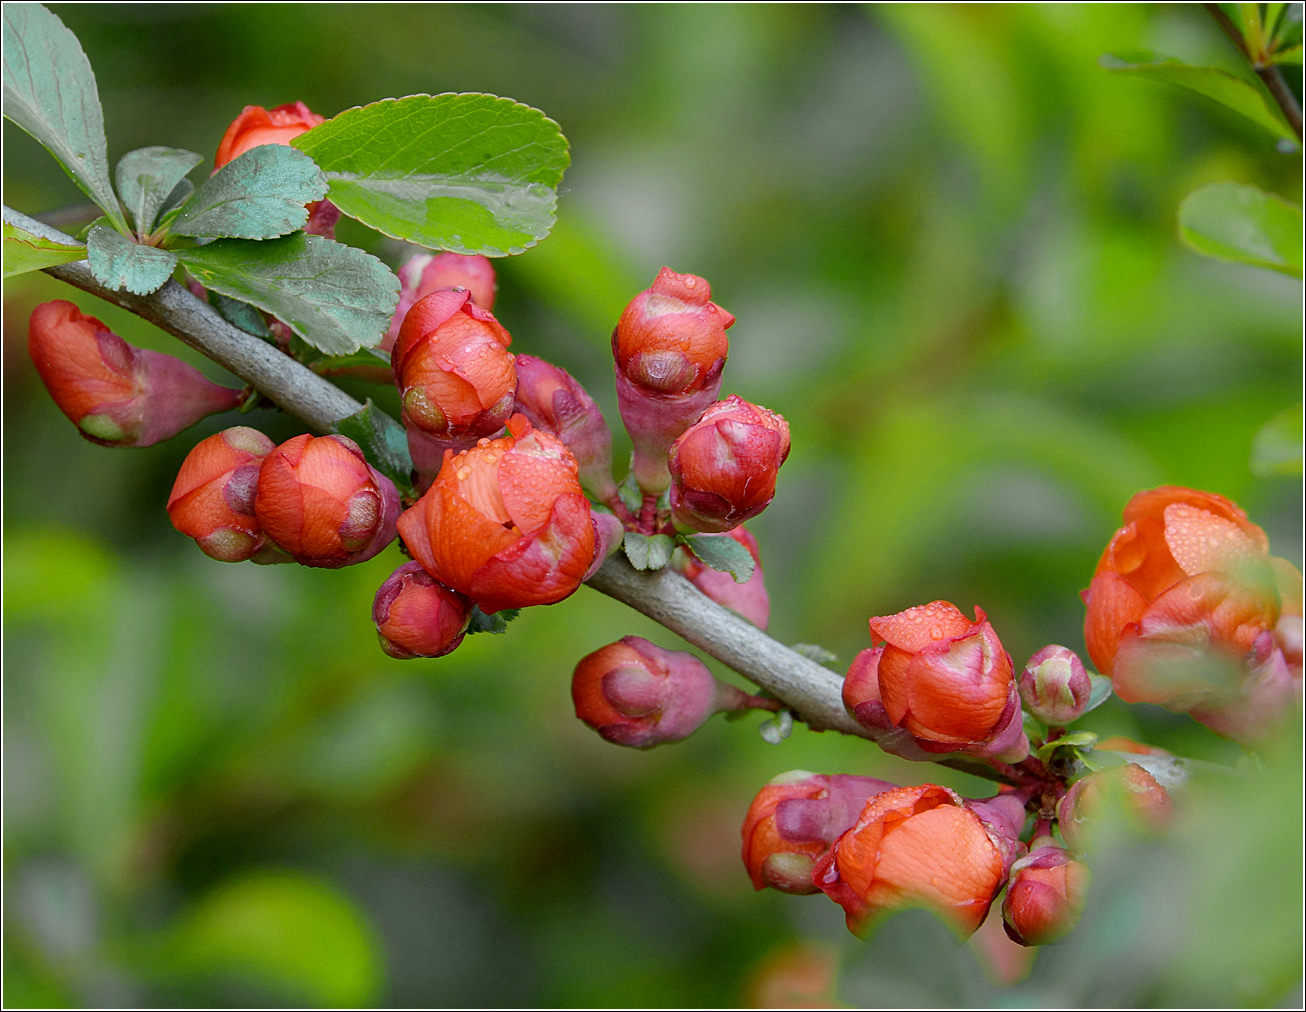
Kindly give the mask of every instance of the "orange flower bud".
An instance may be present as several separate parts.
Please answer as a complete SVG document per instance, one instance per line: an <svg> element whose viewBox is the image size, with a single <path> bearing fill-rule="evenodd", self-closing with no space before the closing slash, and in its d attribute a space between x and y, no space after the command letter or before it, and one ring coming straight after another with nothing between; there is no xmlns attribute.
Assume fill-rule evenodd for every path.
<svg viewBox="0 0 1306 1012"><path fill-rule="evenodd" d="M1068 845L1077 851L1084 850L1091 844L1095 826L1101 821L1105 805L1110 801L1120 804L1127 819L1146 830L1155 832L1163 829L1171 817L1172 803L1168 793L1147 770L1136 764L1131 763L1098 771L1077 781L1057 804L1057 816L1062 835Z"/></svg>
<svg viewBox="0 0 1306 1012"><path fill-rule="evenodd" d="M1058 942L1074 928L1083 910L1090 878L1087 866L1071 858L1065 850L1056 846L1042 846L1014 863L1002 910L1005 930L1011 939L1024 946L1038 946Z"/></svg>
<svg viewBox="0 0 1306 1012"><path fill-rule="evenodd" d="M756 890L769 887L795 895L820 892L811 875L817 863L840 835L853 826L868 800L896 787L885 781L862 776L816 774L797 769L773 778L755 797L742 825L743 860Z"/></svg>
<svg viewBox="0 0 1306 1012"><path fill-rule="evenodd" d="M105 446L145 447L170 438L207 415L233 409L241 404L242 392L212 383L195 368L169 355L131 346L94 317L82 314L72 302L56 300L39 305L31 315L28 343L29 354L54 402L88 440Z"/></svg>
<svg viewBox="0 0 1306 1012"><path fill-rule="evenodd" d="M392 352L392 368L401 399L405 423L439 440L470 440L500 432L511 412L517 383L513 357L507 350L512 338L488 311L478 308L466 291L440 290L419 300L407 313Z"/></svg>
<svg viewBox="0 0 1306 1012"><path fill-rule="evenodd" d="M661 394L682 394L701 389L720 377L728 351L728 340L724 331L734 323L736 318L711 302L711 287L705 279L691 274L678 274L663 266L651 288L637 295L625 309L612 336L612 345L618 371L636 385Z"/></svg>
<svg viewBox="0 0 1306 1012"><path fill-rule="evenodd" d="M733 395L711 407L670 446L668 464L672 480L670 498L673 520L684 531L724 532L761 513L774 497L777 472L788 456L790 445L788 425L782 417Z"/></svg>
<svg viewBox="0 0 1306 1012"><path fill-rule="evenodd" d="M1124 523L1107 546L1084 598L1086 603L1085 636L1090 655L1100 671L1111 676L1116 693L1127 702L1150 702L1189 713L1221 734L1245 740L1263 737L1302 688L1301 648L1292 646L1291 628L1300 628L1302 575L1287 561L1269 556L1267 537L1235 504L1216 494L1168 486L1134 495L1124 512Z"/></svg>
<svg viewBox="0 0 1306 1012"><path fill-rule="evenodd" d="M255 499L261 462L275 447L270 439L253 428L238 426L223 431L202 441L188 454L179 471L167 503L167 510L175 528L195 541L205 554L219 561L236 562L252 559L257 562L290 561L267 543L255 513Z"/></svg>
<svg viewBox="0 0 1306 1012"><path fill-rule="evenodd" d="M870 799L852 828L840 836L828 853L817 862L812 880L845 910L848 926L855 934L863 934L881 915L908 907L923 907L935 911L964 937L974 932L982 922L1004 878L1004 858L982 821L957 794L939 785L896 788Z"/></svg>
<svg viewBox="0 0 1306 1012"><path fill-rule="evenodd" d="M435 579L475 600L484 612L558 602L576 591L596 557L596 531L589 505L579 485L576 460L558 438L531 428L524 417L515 415L508 426L512 435L494 440L482 439L475 447L455 455L447 450L442 469L425 495L399 519L399 531L411 553Z"/></svg>
<svg viewBox="0 0 1306 1012"><path fill-rule="evenodd" d="M290 141L324 121L324 117L314 113L302 102L298 101L269 110L259 106L246 106L238 117L229 125L220 142L214 161L215 171L253 148L268 144L288 145Z"/></svg>
<svg viewBox="0 0 1306 1012"><path fill-rule="evenodd" d="M338 434L316 437L304 433L280 445L265 458L260 469L255 506L256 515L268 539L302 565L324 568L337 568L369 560L393 541L400 507L399 496L392 482L367 464L364 454L352 440Z"/></svg>
<svg viewBox="0 0 1306 1012"><path fill-rule="evenodd" d="M736 583L731 574L705 566L683 546L677 549L672 558L673 567L688 579L705 595L717 603L735 611L763 630L767 628L770 610L768 594L765 587L758 543L754 535L741 525L723 534L706 536L729 537L743 545L754 559L754 569L751 577L743 583Z"/></svg>
<svg viewBox="0 0 1306 1012"><path fill-rule="evenodd" d="M1029 745L1023 729L1018 695L1011 662L983 611L977 607L973 623L949 602L937 601L892 615L870 619L871 638L887 642L880 654L864 651L855 661L844 684L844 703L861 724L882 734L881 746L906 758L923 759L909 748L889 747L900 738L893 729L906 731L924 753L968 752L1016 763L1028 755Z"/></svg>
<svg viewBox="0 0 1306 1012"><path fill-rule="evenodd" d="M400 298L389 329L379 347L388 352L393 346L409 309L419 300L441 289L463 288L468 290L471 301L486 312L492 310L496 292L496 275L491 260L481 255L466 255L449 252L435 254L419 253L409 258L396 272L401 284Z"/></svg>
<svg viewBox="0 0 1306 1012"><path fill-rule="evenodd" d="M390 656L399 659L442 656L454 650L462 641L470 621L473 602L430 577L417 561L399 566L376 592L372 612L382 650Z"/></svg>

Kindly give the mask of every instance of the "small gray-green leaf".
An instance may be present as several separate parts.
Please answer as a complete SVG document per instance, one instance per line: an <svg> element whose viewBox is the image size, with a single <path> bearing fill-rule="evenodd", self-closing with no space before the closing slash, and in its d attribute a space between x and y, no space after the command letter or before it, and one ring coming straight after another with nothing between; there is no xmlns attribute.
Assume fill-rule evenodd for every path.
<svg viewBox="0 0 1306 1012"><path fill-rule="evenodd" d="M695 535L684 538L684 542L689 548L705 565L720 571L729 572L737 583L745 582L752 577L755 566L753 557L744 546L732 538L722 535Z"/></svg>
<svg viewBox="0 0 1306 1012"><path fill-rule="evenodd" d="M1277 414L1257 432L1253 442L1250 463L1251 472L1260 477L1269 477L1285 475L1303 475L1303 408L1301 404Z"/></svg>
<svg viewBox="0 0 1306 1012"><path fill-rule="evenodd" d="M1109 677L1097 674L1090 674L1090 694L1084 710L1081 714L1081 717L1106 702L1113 692L1112 681Z"/></svg>
<svg viewBox="0 0 1306 1012"><path fill-rule="evenodd" d="M666 566L670 560L675 546L674 540L668 535L656 535L648 536L633 532L628 532L624 535L623 547L632 566L639 570L658 570Z"/></svg>
<svg viewBox="0 0 1306 1012"><path fill-rule="evenodd" d="M307 220L307 203L321 199L326 194L326 179L311 158L286 145L268 144L254 148L230 162L202 184L169 225L169 232L181 236L262 239L274 238L301 229Z"/></svg>
<svg viewBox="0 0 1306 1012"><path fill-rule="evenodd" d="M138 234L144 236L152 230L160 213L168 203L169 199L188 172L202 161L202 156L189 151L161 146L151 146L134 150L123 156L116 166L115 174L119 195L131 215Z"/></svg>
<svg viewBox="0 0 1306 1012"><path fill-rule="evenodd" d="M1095 733L1088 731L1076 731L1046 743L1037 750L1038 757L1046 762L1056 750L1063 748L1090 749L1099 738Z"/></svg>
<svg viewBox="0 0 1306 1012"><path fill-rule="evenodd" d="M369 398L362 410L336 423L334 431L351 439L358 444L372 465L392 480L403 494L413 495L412 476L413 467L404 428L387 414L376 407Z"/></svg>
<svg viewBox="0 0 1306 1012"><path fill-rule="evenodd" d="M92 229L87 238L87 257L92 274L100 283L113 290L125 290L138 295L147 295L159 289L171 276L177 264L177 257L169 251L139 244L108 227L101 225Z"/></svg>
<svg viewBox="0 0 1306 1012"><path fill-rule="evenodd" d="M60 243L33 234L6 220L3 224L3 276L8 277L57 265L81 260L87 257L86 247Z"/></svg>
<svg viewBox="0 0 1306 1012"><path fill-rule="evenodd" d="M309 344L327 354L348 354L379 342L387 329L399 296L399 280L380 260L358 249L316 236L298 233L259 242L223 238L197 248L177 251L178 258L204 287L255 306L279 318Z"/></svg>
<svg viewBox="0 0 1306 1012"><path fill-rule="evenodd" d="M468 627L466 631L468 635L480 633L502 634L507 631L508 624L520 615L520 609L508 609L499 611L492 615L487 615L480 610L479 606L473 606Z"/></svg>
<svg viewBox="0 0 1306 1012"><path fill-rule="evenodd" d="M250 304L231 298L212 290L208 295L210 304L230 323L249 334L265 339L271 338L271 333L258 309Z"/></svg>
<svg viewBox="0 0 1306 1012"><path fill-rule="evenodd" d="M1131 73L1148 79L1176 85L1205 96L1241 114L1279 138L1296 142L1297 138L1274 101L1263 88L1216 68L1194 66L1172 59L1133 62L1108 54L1099 58L1099 65L1110 71Z"/></svg>
<svg viewBox="0 0 1306 1012"><path fill-rule="evenodd" d="M820 645L805 643L798 643L791 646L792 650L799 654L820 664L825 664L838 661L838 656Z"/></svg>
<svg viewBox="0 0 1306 1012"><path fill-rule="evenodd" d="M125 234L129 231L110 180L101 107L94 73L75 35L54 14L38 3L5 3L3 10L3 80L4 114L48 149L78 186L103 210L117 230Z"/></svg>
<svg viewBox="0 0 1306 1012"><path fill-rule="evenodd" d="M1181 204L1178 213L1179 233L1182 240L1197 252L1210 257L1268 268L1299 278L1303 277L1303 218L1301 210L1278 197L1247 185L1224 182L1205 186L1189 194Z"/></svg>
<svg viewBox="0 0 1306 1012"><path fill-rule="evenodd" d="M632 514L638 515L642 506L642 494L639 489L634 474L630 473L618 487L618 494L622 502Z"/></svg>
<svg viewBox="0 0 1306 1012"><path fill-rule="evenodd" d="M568 145L557 124L539 111L509 99L483 94L441 94L389 99L345 111L294 139L291 144L312 156L330 181L330 199L342 212L390 236L431 248L496 256L520 253L546 236L555 221L556 189L569 162Z"/></svg>

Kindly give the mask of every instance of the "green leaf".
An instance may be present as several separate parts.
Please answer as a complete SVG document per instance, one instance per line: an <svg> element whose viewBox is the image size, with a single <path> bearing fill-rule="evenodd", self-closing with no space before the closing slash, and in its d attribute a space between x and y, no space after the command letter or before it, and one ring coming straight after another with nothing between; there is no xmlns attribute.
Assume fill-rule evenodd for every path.
<svg viewBox="0 0 1306 1012"><path fill-rule="evenodd" d="M134 150L123 156L116 166L115 175L119 194L132 218L138 235L145 236L152 230L159 215L189 171L203 160L201 155L189 151L160 146L151 146Z"/></svg>
<svg viewBox="0 0 1306 1012"><path fill-rule="evenodd" d="M478 606L473 606L469 625L467 629L467 634L485 633L501 634L507 631L507 625L520 614L520 609L508 609L499 611L492 615L485 615Z"/></svg>
<svg viewBox="0 0 1306 1012"><path fill-rule="evenodd" d="M37 3L6 3L3 8L3 81L4 115L46 147L75 182L105 212L114 227L125 235L129 230L110 181L102 114L94 73L75 35L51 12Z"/></svg>
<svg viewBox="0 0 1306 1012"><path fill-rule="evenodd" d="M138 295L146 295L155 291L168 281L177 265L177 257L169 251L140 244L103 225L92 228L87 241L87 258L93 275L102 285L114 290L125 290Z"/></svg>
<svg viewBox="0 0 1306 1012"><path fill-rule="evenodd" d="M752 577L755 565L753 557L744 546L730 537L719 535L714 536L694 535L682 539L689 548L705 565L720 571L729 572L737 583L745 582Z"/></svg>
<svg viewBox="0 0 1306 1012"><path fill-rule="evenodd" d="M1110 71L1132 73L1147 79L1176 85L1205 96L1241 114L1279 138L1297 143L1297 138L1274 101L1261 87L1216 68L1194 66L1172 59L1132 62L1107 53L1099 59L1099 65Z"/></svg>
<svg viewBox="0 0 1306 1012"><path fill-rule="evenodd" d="M294 139L291 144L313 157L330 181L330 199L342 212L387 235L437 249L497 256L520 253L546 237L555 220L556 190L569 163L568 145L557 124L539 111L506 98L483 94L441 94L389 99L345 111Z"/></svg>
<svg viewBox="0 0 1306 1012"><path fill-rule="evenodd" d="M1274 64L1287 64L1301 66L1303 62L1303 47L1300 43L1277 52L1272 56L1270 62Z"/></svg>
<svg viewBox="0 0 1306 1012"><path fill-rule="evenodd" d="M1081 730L1067 734L1046 743L1037 750L1037 755L1039 759L1047 761L1055 751L1062 748L1083 749L1089 749L1098 740L1098 736L1093 732Z"/></svg>
<svg viewBox="0 0 1306 1012"><path fill-rule="evenodd" d="M385 333L398 300L399 280L380 260L360 250L316 236L298 233L258 242L224 238L194 249L176 251L179 259L203 287L253 305L279 318L312 346L328 354L348 354L378 343Z"/></svg>
<svg viewBox="0 0 1306 1012"><path fill-rule="evenodd" d="M1277 414L1255 434L1252 446L1250 465L1251 472L1259 477L1270 477L1284 475L1303 475L1303 408L1301 404Z"/></svg>
<svg viewBox="0 0 1306 1012"><path fill-rule="evenodd" d="M648 536L634 532L626 532L623 541L624 550L632 566L639 570L658 570L666 566L670 560L675 547L675 542L670 536L661 534Z"/></svg>
<svg viewBox="0 0 1306 1012"><path fill-rule="evenodd" d="M413 496L412 475L413 466L403 426L375 406L369 397L362 410L336 423L334 431L351 439L358 444L374 467L392 480L403 494Z"/></svg>
<svg viewBox="0 0 1306 1012"><path fill-rule="evenodd" d="M3 224L3 276L8 277L60 264L78 261L87 258L87 249L82 246L62 244L33 234L6 220Z"/></svg>
<svg viewBox="0 0 1306 1012"><path fill-rule="evenodd" d="M1214 258L1268 268L1299 278L1303 277L1303 211L1278 197L1251 186L1228 182L1209 185L1190 193L1181 204L1178 212L1179 234L1182 240L1197 252Z"/></svg>
<svg viewBox="0 0 1306 1012"><path fill-rule="evenodd" d="M209 291L208 296L210 304L231 324L251 335L265 339L270 339L272 335L258 309L250 304L230 298L215 291Z"/></svg>
<svg viewBox="0 0 1306 1012"><path fill-rule="evenodd" d="M1088 749L1079 753L1080 762L1090 771L1094 772L1104 769L1125 765L1129 762L1122 753L1117 752Z"/></svg>
<svg viewBox="0 0 1306 1012"><path fill-rule="evenodd" d="M804 643L792 644L791 649L801 655L818 663L825 664L838 661L838 656L820 645Z"/></svg>
<svg viewBox="0 0 1306 1012"><path fill-rule="evenodd" d="M618 487L618 494L622 502L632 514L638 515L642 507L642 494L632 473L625 478Z"/></svg>
<svg viewBox="0 0 1306 1012"><path fill-rule="evenodd" d="M228 163L202 184L167 227L172 234L193 237L225 237L267 240L301 229L309 218L306 204L322 199L326 192L326 180L311 158L286 145L268 144L254 148Z"/></svg>
<svg viewBox="0 0 1306 1012"><path fill-rule="evenodd" d="M1111 679L1106 676L1090 673L1090 694L1084 710L1081 717L1104 703L1113 694L1113 687Z"/></svg>

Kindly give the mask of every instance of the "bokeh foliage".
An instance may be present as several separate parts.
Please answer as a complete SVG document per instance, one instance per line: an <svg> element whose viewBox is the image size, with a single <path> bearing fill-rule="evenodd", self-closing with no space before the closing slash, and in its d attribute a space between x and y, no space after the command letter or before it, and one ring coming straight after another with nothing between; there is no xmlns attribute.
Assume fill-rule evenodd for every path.
<svg viewBox="0 0 1306 1012"><path fill-rule="evenodd" d="M1301 398L1300 283L1194 254L1176 239L1176 208L1199 185L1231 179L1300 201L1300 156L1204 98L1099 68L1101 53L1147 50L1245 74L1231 46L1195 5L832 6L54 5L97 71L111 158L151 143L210 153L241 106L302 100L322 114L409 92L489 91L540 107L563 126L573 152L551 238L500 267L499 315L521 350L557 361L581 379L616 420L607 337L624 303L665 264L709 278L716 300L738 316L725 388L785 414L795 442L774 505L757 521L778 639L822 643L847 660L867 643L866 618L937 598L984 607L1017 663L1048 641L1083 649L1079 594L1132 492L1169 481L1231 496L1268 530L1275 553L1301 562L1300 481L1253 475L1247 463L1257 429ZM1076 940L1040 955L1029 980L1004 996L981 975L976 957L910 914L889 922L867 946L846 935L833 903L752 893L738 858L738 825L755 790L795 766L921 783L935 773L854 741L799 730L779 747L763 743L752 724L715 721L685 744L633 755L601 741L571 715L567 678L578 656L627 633L680 647L674 636L587 589L437 661L393 662L376 648L368 607L398 550L343 572L218 565L171 529L162 505L184 453L228 418L146 451L107 451L82 441L44 393L25 355L26 317L40 300L68 297L133 343L200 360L140 320L38 274L5 285L5 1003L10 1004L733 1005L771 953L805 939L833 948L844 960L840 997L851 1004L1275 1004L1291 994L1300 957L1300 785L1291 748L1237 790L1200 780L1172 841L1115 840ZM1087 725L1229 763L1240 753L1184 717L1112 701ZM6 203L31 214L82 199L35 142L5 123ZM401 247L349 221L340 236L396 265ZM250 419L276 440L296 433L295 422L260 411ZM980 795L988 786L942 770L932 778Z"/></svg>

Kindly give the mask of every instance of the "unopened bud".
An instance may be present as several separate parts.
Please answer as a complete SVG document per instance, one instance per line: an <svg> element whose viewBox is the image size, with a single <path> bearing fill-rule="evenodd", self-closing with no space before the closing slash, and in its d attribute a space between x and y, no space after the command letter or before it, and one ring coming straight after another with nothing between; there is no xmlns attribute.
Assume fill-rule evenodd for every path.
<svg viewBox="0 0 1306 1012"><path fill-rule="evenodd" d="M1050 726L1065 726L1082 716L1089 700L1091 685L1088 673L1078 655L1067 648L1057 645L1050 645L1041 649L1030 658L1020 676L1018 684L1020 695L1027 709L1031 714Z"/></svg>
<svg viewBox="0 0 1306 1012"><path fill-rule="evenodd" d="M671 446L667 460L672 480L670 502L674 523L683 531L724 532L761 513L774 497L777 472L788 456L790 445L788 425L782 417L733 395L713 405Z"/></svg>
<svg viewBox="0 0 1306 1012"><path fill-rule="evenodd" d="M579 479L584 487L600 501L611 501L617 490L612 475L612 434L600 410L586 390L566 371L534 356L518 355L515 360L517 379L515 410L524 414L534 427L557 436L571 451L579 464Z"/></svg>
<svg viewBox="0 0 1306 1012"><path fill-rule="evenodd" d="M86 439L104 446L145 447L174 436L206 416L240 406L242 392L214 384L193 367L169 355L129 345L96 318L81 313L73 303L57 299L38 306L31 315L28 344L30 356L53 400Z"/></svg>
<svg viewBox="0 0 1306 1012"><path fill-rule="evenodd" d="M1058 803L1057 816L1062 835L1068 845L1076 851L1086 850L1091 845L1095 830L1102 820L1107 804L1115 801L1128 821L1146 830L1159 831L1168 823L1172 812L1171 797L1149 772L1139 765L1131 763L1098 771L1076 782Z"/></svg>
<svg viewBox="0 0 1306 1012"><path fill-rule="evenodd" d="M1090 878L1087 866L1073 859L1063 848L1053 845L1038 847L1014 863L1002 909L1004 926L1009 937L1021 945L1032 946L1051 944L1059 941L1074 928L1083 910Z"/></svg>
<svg viewBox="0 0 1306 1012"><path fill-rule="evenodd" d="M492 310L496 291L496 278L494 269L489 259L480 255L465 255L449 252L435 254L419 253L409 258L396 272L401 284L400 298L389 329L380 346L384 351L392 349L407 312L417 301L439 290L459 288L466 289L475 305L488 312Z"/></svg>
<svg viewBox="0 0 1306 1012"><path fill-rule="evenodd" d="M470 620L473 604L471 600L441 584L424 571L419 562L411 561L397 568L377 591L372 612L382 650L391 657L403 659L440 657L452 651L462 642Z"/></svg>

